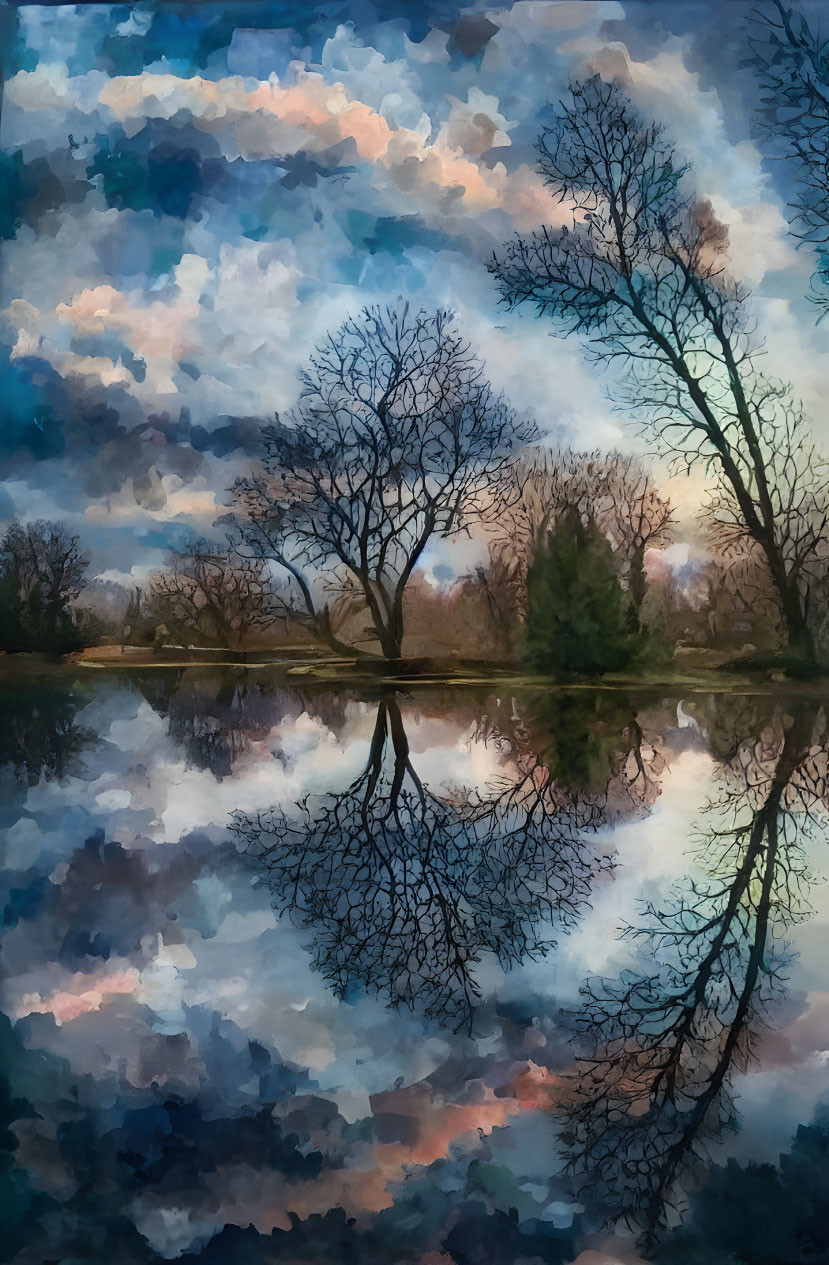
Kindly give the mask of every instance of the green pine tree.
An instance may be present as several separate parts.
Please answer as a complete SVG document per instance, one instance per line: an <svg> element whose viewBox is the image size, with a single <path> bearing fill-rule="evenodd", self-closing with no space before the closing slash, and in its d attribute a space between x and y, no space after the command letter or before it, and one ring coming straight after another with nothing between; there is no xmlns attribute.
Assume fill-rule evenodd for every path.
<svg viewBox="0 0 829 1265"><path fill-rule="evenodd" d="M569 509L561 517L556 527L539 545L528 574L528 604L527 657L535 670L558 676L597 676L609 671L619 671L630 664L635 650L634 638L630 634L626 595L621 588L610 545L592 520L584 525L577 510Z"/></svg>

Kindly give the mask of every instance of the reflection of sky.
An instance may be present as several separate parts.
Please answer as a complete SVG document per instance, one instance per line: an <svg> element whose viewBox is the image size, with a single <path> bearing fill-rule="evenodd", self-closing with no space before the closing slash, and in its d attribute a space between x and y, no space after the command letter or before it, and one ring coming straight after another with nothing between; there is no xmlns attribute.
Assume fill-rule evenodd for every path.
<svg viewBox="0 0 829 1265"><path fill-rule="evenodd" d="M298 1113L308 1131L306 1149L323 1153L323 1168L313 1179L255 1167L241 1154L173 1196L151 1191L136 1197L128 1213L161 1255L171 1256L217 1231L227 1221L288 1229L290 1210L303 1217L338 1206L361 1219L395 1203L405 1173L457 1193L475 1156L504 1167L509 1201L549 1225L569 1225L574 1214L555 1172L555 1139L540 1109L556 1100L559 1074L571 1063L564 1010L575 1005L585 975L618 973L632 952L614 936L621 921L635 921L640 896L665 894L687 871L690 827L707 797L712 764L698 740L676 741L674 704L651 710L647 741L663 748L669 762L650 816L615 827L618 870L600 880L579 926L548 956L505 974L489 960L476 971L485 996L476 1037L454 1036L412 1015L392 1013L367 995L338 1003L309 966L308 933L274 917L268 884L235 854L226 828L230 811L291 804L306 794L342 788L364 766L375 706L351 700L345 709L282 694L264 708L229 776L218 777L187 758L166 717L125 681L97 678L84 684L76 723L100 739L82 748L68 777L17 789L6 854L15 911L5 932L3 1004L26 1046L67 1060L81 1112L108 1112L112 1129L121 1126L124 1110L163 1094L198 1095L211 1118L238 1120L263 1097L262 1065L284 1086L277 1111ZM814 918L794 935L803 956L794 964L780 1032L767 1038L765 1062L740 1079L742 1131L726 1145L737 1156L774 1159L825 1090L825 954L829 909L823 887L813 889ZM428 700L404 708L414 764L431 788L483 787L503 766L503 758L476 738L472 703L449 715ZM73 1183L49 1139L49 1114L66 1108L40 1105L44 1123L25 1121L21 1163L30 1157L34 1180L61 1199Z"/></svg>

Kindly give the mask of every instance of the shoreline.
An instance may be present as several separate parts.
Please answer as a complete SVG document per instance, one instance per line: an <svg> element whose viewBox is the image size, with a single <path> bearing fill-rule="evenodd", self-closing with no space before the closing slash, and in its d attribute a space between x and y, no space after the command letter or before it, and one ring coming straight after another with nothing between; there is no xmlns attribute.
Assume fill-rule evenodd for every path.
<svg viewBox="0 0 829 1265"><path fill-rule="evenodd" d="M240 652L215 648L175 648L161 654L139 647L128 647L122 655L120 647L96 646L55 659L33 653L0 653L0 684L11 676L22 678L65 673L68 668L93 672L172 671L183 672L218 671L249 672L283 678L287 684L347 688L483 688L496 691L517 690L640 692L672 691L777 695L793 694L829 697L829 674L798 680L778 670L728 670L728 660L715 664L687 663L633 676L613 675L587 679L559 679L522 670L521 665L483 661L414 660L400 663L395 671L385 660L350 659L320 655L306 645L267 650Z"/></svg>

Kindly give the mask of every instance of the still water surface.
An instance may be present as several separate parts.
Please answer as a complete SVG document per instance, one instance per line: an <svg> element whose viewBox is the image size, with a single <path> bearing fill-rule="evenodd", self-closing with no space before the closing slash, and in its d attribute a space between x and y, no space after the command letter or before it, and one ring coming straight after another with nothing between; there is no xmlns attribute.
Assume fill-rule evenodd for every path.
<svg viewBox="0 0 829 1265"><path fill-rule="evenodd" d="M523 1262L829 1260L829 1242L818 1193L792 1207L789 1176L801 1164L829 1194L824 1100L829 1090L829 902L826 885L829 731L820 697L521 690L501 696L456 688L395 692L287 688L264 670L158 670L139 673L61 671L10 675L0 687L4 885L2 1057L9 1083L3 1108L12 1210L5 1258L19 1261L352 1262L495 1265ZM778 1247L761 1227L772 1191Z"/></svg>

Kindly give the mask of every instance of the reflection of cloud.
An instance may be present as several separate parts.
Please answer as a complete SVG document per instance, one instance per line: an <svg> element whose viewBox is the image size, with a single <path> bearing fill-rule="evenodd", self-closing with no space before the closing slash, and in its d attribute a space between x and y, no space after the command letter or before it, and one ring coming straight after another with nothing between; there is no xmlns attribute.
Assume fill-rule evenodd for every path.
<svg viewBox="0 0 829 1265"><path fill-rule="evenodd" d="M781 1031L771 1031L761 1036L759 1058L765 1068L776 1067L796 1067L805 1062L813 1061L824 1065L829 1059L829 991L814 991L807 994L805 1010Z"/></svg>
<svg viewBox="0 0 829 1265"><path fill-rule="evenodd" d="M64 979L60 987L53 988L45 996L38 992L16 992L15 986L20 987L22 981L10 980L7 984L7 990L11 996L11 1004L7 1004L9 1014L16 1019L31 1014L52 1014L58 1026L71 1021L80 1015L98 1010L107 999L119 995L129 995L135 991L139 978L139 969L126 965L119 969L115 963L105 970L89 974L78 972Z"/></svg>
<svg viewBox="0 0 829 1265"><path fill-rule="evenodd" d="M338 1207L365 1225L367 1216L394 1206L394 1187L417 1169L465 1151L474 1152L483 1137L508 1123L521 1109L513 1097L497 1098L481 1084L475 1103L461 1104L450 1101L422 1082L375 1096L372 1101L374 1143L358 1145L345 1167L325 1168L315 1180L292 1181L280 1172L247 1164L219 1165L208 1178L208 1198L193 1210L193 1219L204 1225L253 1224L266 1235L274 1229L289 1230L294 1215L304 1220ZM150 1194L136 1205L136 1222L159 1250L170 1247L163 1213L163 1197ZM341 1118L335 1117L326 1128L312 1135L313 1147L324 1152L340 1147ZM279 1114L290 1114L292 1126L303 1117L303 1099L290 1099ZM396 1133L407 1136L407 1141L383 1141Z"/></svg>
<svg viewBox="0 0 829 1265"><path fill-rule="evenodd" d="M493 964L480 964L491 1024L474 1040L426 1027L411 1013L392 1014L365 995L338 1002L310 967L306 934L272 911L270 894L230 846L223 826L232 807L281 803L287 808L307 794L348 784L365 762L375 708L316 694L313 700L258 687L254 675L216 677L196 670L172 692L167 674L148 674L141 681L95 674L76 722L99 737L67 779L28 788L9 851L25 873L13 882L24 915L3 934L9 1005L37 1058L65 1059L67 1084L41 1090L21 1154L37 1162L75 1085L90 1153L130 1155L140 1166L114 1165L113 1203L168 1258L221 1233L226 1222L285 1232L340 1207L358 1234L411 1214L412 1200L441 1191L433 1242L441 1242L459 1205L468 1207L471 1173L498 1175L486 1198L525 1217L572 1224L572 1204L549 1176L556 1164L551 1120L570 1069L567 1020L586 970L604 973L628 965L632 947L614 939L621 919L634 920L640 897L660 891L688 866L689 828L707 791L711 760L695 749L675 758L652 817L615 831L620 865L595 894L594 910L554 956L504 973ZM504 759L473 736L478 701L460 696L449 715L423 695L406 707L413 763L433 787L486 787ZM809 1009L785 1031L786 1048L771 1050L767 1080L741 1096L756 1135L770 1137L769 1088L796 1100L797 1119L807 1118L823 1086L820 1034L825 1026L825 996L812 994ZM249 724L251 737L222 779L189 761L170 721L174 707L181 718L204 718L207 736L223 737L222 716ZM673 725L671 707L654 703L639 721L664 735ZM169 1160L167 1168L144 1136L146 1124ZM70 1176L85 1181L84 1161L71 1161ZM787 1137L794 1110L782 1110ZM143 1180L155 1163L158 1180Z"/></svg>

